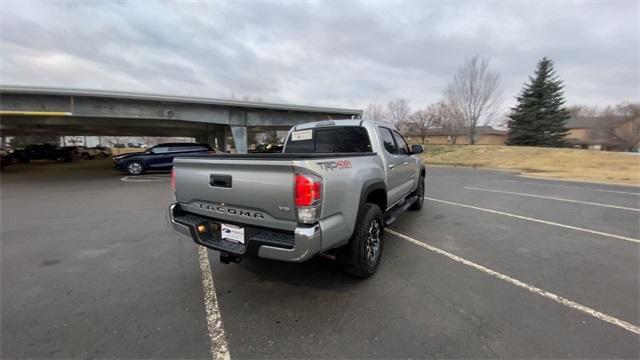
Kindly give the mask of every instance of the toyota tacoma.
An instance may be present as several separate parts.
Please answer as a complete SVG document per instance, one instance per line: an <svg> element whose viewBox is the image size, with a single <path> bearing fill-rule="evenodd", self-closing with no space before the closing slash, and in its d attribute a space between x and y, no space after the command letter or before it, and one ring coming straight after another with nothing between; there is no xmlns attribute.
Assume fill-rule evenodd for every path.
<svg viewBox="0 0 640 360"><path fill-rule="evenodd" d="M190 237L198 244L219 251L222 263L239 262L244 255L300 263L324 252L343 264L348 273L364 278L373 274L379 265L384 243L384 226L390 224L405 210L420 210L423 204L425 185L425 168L417 155L424 151L421 145L409 146L402 136L387 124L356 119L314 122L295 126L288 133L282 153L254 154L217 154L174 158L171 182L176 201L169 209L173 229Z"/></svg>

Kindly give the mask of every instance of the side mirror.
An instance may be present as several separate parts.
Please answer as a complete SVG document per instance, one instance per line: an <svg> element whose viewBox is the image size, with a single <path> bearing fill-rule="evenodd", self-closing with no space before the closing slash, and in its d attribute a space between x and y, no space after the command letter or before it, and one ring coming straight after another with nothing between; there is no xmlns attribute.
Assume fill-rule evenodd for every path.
<svg viewBox="0 0 640 360"><path fill-rule="evenodd" d="M415 144L411 146L411 152L412 154L416 154L423 153L424 152L424 148L423 146L418 144Z"/></svg>

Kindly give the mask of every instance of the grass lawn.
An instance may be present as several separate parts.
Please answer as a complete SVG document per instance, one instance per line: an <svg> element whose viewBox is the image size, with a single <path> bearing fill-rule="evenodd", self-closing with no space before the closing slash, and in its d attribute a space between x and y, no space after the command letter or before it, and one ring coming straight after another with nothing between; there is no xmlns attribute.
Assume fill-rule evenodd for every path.
<svg viewBox="0 0 640 360"><path fill-rule="evenodd" d="M573 149L482 145L425 145L425 152L422 159L428 164L434 164L460 166L474 166L501 169L508 169L520 171L524 175L542 177L634 185L640 185L640 154Z"/></svg>

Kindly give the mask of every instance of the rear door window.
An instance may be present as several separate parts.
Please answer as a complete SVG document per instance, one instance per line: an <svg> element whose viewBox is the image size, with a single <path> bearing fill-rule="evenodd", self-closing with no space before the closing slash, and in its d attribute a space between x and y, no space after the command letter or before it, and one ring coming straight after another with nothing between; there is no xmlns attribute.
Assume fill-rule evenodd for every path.
<svg viewBox="0 0 640 360"><path fill-rule="evenodd" d="M393 154L398 154L398 149L394 140L394 138L390 129L383 127L379 127L378 130L384 147L387 152Z"/></svg>
<svg viewBox="0 0 640 360"><path fill-rule="evenodd" d="M154 153L164 153L169 152L169 147L163 146L159 147L154 147L153 150Z"/></svg>
<svg viewBox="0 0 640 360"><path fill-rule="evenodd" d="M339 127L312 129L311 138L307 136L300 136L304 139L298 140L293 140L293 134L289 136L285 149L287 153L354 153L371 152L372 149L368 134L364 128L357 126L343 126Z"/></svg>
<svg viewBox="0 0 640 360"><path fill-rule="evenodd" d="M410 154L409 146L408 145L404 139L397 131L393 131L393 135L396 143L398 147L398 150L399 154L403 154L406 155Z"/></svg>

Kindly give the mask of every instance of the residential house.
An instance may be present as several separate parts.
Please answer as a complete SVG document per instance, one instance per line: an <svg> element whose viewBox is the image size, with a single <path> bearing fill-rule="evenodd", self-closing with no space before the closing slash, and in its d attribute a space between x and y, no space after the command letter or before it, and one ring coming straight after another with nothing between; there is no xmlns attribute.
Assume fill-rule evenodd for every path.
<svg viewBox="0 0 640 360"><path fill-rule="evenodd" d="M442 128L432 128L427 131L425 138L424 144L469 144L468 131L465 127L455 131ZM476 144L481 145L504 145L507 137L507 131L494 129L490 126L478 126L476 129ZM413 126L409 126L404 133L410 143L422 143L422 137L419 129Z"/></svg>
<svg viewBox="0 0 640 360"><path fill-rule="evenodd" d="M565 126L569 131L566 138L568 143L572 146L586 149L603 150L622 151L637 150L640 146L640 116L632 118L619 116L575 117L570 118Z"/></svg>

